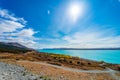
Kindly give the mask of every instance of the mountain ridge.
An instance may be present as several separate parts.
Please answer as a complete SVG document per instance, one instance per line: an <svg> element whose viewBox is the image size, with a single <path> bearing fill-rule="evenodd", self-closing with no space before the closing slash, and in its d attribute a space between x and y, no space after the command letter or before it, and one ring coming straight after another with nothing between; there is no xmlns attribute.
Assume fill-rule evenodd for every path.
<svg viewBox="0 0 120 80"><path fill-rule="evenodd" d="M0 52L6 52L17 53L21 53L19 52L24 53L28 51L32 51L34 49L27 48L29 47L24 46L19 43L15 42L0 42Z"/></svg>

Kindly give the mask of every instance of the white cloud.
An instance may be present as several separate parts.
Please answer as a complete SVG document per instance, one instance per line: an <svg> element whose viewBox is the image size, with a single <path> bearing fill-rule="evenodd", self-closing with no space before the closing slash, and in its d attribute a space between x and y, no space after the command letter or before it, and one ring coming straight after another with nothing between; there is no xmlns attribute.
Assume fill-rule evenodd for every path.
<svg viewBox="0 0 120 80"><path fill-rule="evenodd" d="M0 19L0 27L1 33L4 32L12 32L18 29L19 28L23 28L25 26L21 24L21 23L10 20Z"/></svg>
<svg viewBox="0 0 120 80"><path fill-rule="evenodd" d="M1 9L0 7L0 17L5 18L3 19L8 19L14 21L19 21L25 24L27 21L26 21L22 18L20 18L16 17L12 12L11 14L8 10L4 9Z"/></svg>
<svg viewBox="0 0 120 80"><path fill-rule="evenodd" d="M18 36L23 37L32 37L35 33L33 29L24 29L17 33Z"/></svg>
<svg viewBox="0 0 120 80"><path fill-rule="evenodd" d="M78 32L74 34L69 36L66 36L62 39L66 41L67 41L68 45L73 45L70 47L74 47L78 48L76 47L81 48L95 48L110 47L120 47L119 44L120 46L119 40L120 42L120 36L107 36L107 37L102 34L103 33L95 32L90 32L92 33L84 32Z"/></svg>
<svg viewBox="0 0 120 80"><path fill-rule="evenodd" d="M33 48L34 48L35 44L38 44L33 40L37 39L34 37L35 32L36 33L33 29L29 28L27 30L26 25L25 27L27 21L24 20L24 18L20 18L15 16L14 14L9 12L9 11L5 9L1 9L0 7L0 41L9 42L17 42L22 44L28 47Z"/></svg>
<svg viewBox="0 0 120 80"><path fill-rule="evenodd" d="M66 35L60 38L41 38L39 39L40 43L36 45L40 48L109 48L109 47L111 48L120 47L120 38L119 34L118 36L115 36L116 33L112 33L115 31L111 29L98 30L94 30L88 29L88 30L86 29L85 31L81 32L76 32L70 35Z"/></svg>
<svg viewBox="0 0 120 80"><path fill-rule="evenodd" d="M7 32L12 32L17 30L18 29L25 27L25 25L26 21L22 18L20 18L16 17L12 12L11 14L8 10L4 9L1 9L0 7L0 31L1 29L0 33Z"/></svg>

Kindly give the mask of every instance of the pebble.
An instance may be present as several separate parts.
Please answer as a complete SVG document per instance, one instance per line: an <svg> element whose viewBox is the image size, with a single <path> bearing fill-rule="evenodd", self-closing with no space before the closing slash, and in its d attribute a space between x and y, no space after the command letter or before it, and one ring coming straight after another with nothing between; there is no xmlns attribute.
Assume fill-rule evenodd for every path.
<svg viewBox="0 0 120 80"><path fill-rule="evenodd" d="M0 62L0 80L44 80L39 76L41 75L36 75L31 73L27 71L26 70L24 67L16 66L18 65L13 65L2 62Z"/></svg>

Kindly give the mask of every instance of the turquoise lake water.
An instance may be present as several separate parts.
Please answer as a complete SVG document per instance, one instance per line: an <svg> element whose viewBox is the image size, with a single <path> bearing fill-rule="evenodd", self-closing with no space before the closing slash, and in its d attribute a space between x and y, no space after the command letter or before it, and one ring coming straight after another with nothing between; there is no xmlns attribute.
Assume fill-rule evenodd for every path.
<svg viewBox="0 0 120 80"><path fill-rule="evenodd" d="M100 61L104 61L109 63L120 64L120 50L38 50L41 52L46 52L58 54L64 54L68 55L75 56L82 58L93 60Z"/></svg>

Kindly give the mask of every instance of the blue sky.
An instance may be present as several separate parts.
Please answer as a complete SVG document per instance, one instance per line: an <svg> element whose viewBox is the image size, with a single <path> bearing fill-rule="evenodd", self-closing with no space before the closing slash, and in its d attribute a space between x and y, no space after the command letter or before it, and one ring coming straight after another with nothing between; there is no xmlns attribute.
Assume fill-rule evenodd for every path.
<svg viewBox="0 0 120 80"><path fill-rule="evenodd" d="M35 0L0 0L0 31L1 29L0 36L0 41L9 42L18 42L26 46L34 48L54 48L62 47L83 48L88 48L95 47L93 48L104 47L120 47L120 0Z"/></svg>

